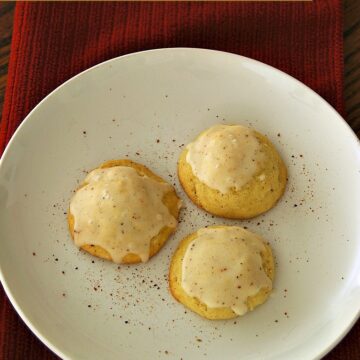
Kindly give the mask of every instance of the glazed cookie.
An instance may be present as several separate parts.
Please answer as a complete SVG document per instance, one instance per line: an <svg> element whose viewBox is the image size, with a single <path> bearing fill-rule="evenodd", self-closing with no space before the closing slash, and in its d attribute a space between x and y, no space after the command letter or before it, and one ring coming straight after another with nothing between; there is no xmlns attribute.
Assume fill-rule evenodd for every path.
<svg viewBox="0 0 360 360"><path fill-rule="evenodd" d="M224 226L213 226L201 229L183 239L173 256L170 267L169 276L169 284L172 295L181 303L198 314L208 319L228 319L243 315L266 301L272 289L272 283L274 276L274 262L271 248L257 235L240 227Z"/></svg>
<svg viewBox="0 0 360 360"><path fill-rule="evenodd" d="M145 166L129 160L112 160L104 163L98 168L90 172L71 200L68 215L69 229L75 245L95 256L110 260L116 263L132 263L145 262L159 251L169 237L175 230L181 205L181 201L177 196L174 188L152 172Z"/></svg>
<svg viewBox="0 0 360 360"><path fill-rule="evenodd" d="M239 125L215 125L202 133L184 149L178 162L178 175L183 188L193 202L205 210L215 215L228 218L241 219L251 218L263 213L272 208L284 192L287 180L287 171L283 161L273 145L265 136L252 129Z"/></svg>

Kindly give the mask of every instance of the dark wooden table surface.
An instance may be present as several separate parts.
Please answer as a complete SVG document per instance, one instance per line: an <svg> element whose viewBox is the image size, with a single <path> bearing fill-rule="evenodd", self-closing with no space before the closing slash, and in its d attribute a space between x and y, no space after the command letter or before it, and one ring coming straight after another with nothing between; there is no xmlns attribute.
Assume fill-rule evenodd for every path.
<svg viewBox="0 0 360 360"><path fill-rule="evenodd" d="M344 0L344 51L345 73L345 86L344 97L345 95L346 120L360 138L360 0ZM2 2L0 5L0 119L2 110L6 84L8 63L9 59L13 19L15 4L14 2ZM334 359L341 359L343 354L349 350L355 340L354 335L354 328L349 335L325 358L329 360ZM359 321L355 327L360 327ZM358 360L359 358L355 358L351 360ZM356 339L359 343L360 339Z"/></svg>

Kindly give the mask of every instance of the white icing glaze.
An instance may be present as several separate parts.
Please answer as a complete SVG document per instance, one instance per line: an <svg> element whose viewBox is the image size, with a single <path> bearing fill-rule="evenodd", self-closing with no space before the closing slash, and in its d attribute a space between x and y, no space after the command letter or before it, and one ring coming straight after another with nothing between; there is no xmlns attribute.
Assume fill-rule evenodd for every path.
<svg viewBox="0 0 360 360"><path fill-rule="evenodd" d="M218 190L222 193L226 193L232 188L239 190L259 172L261 165L265 159L259 140L257 139L253 130L240 125L215 125L207 130L194 141L187 146L187 151L186 160L190 165L195 176L202 182L211 188Z"/></svg>
<svg viewBox="0 0 360 360"><path fill-rule="evenodd" d="M242 315L248 311L246 303L247 298L256 294L263 288L272 289L272 282L263 269L261 253L265 248L263 241L259 236L239 227L227 227L223 228L209 228L201 229L197 232L197 236L189 245L185 253L182 265L182 287L189 296L196 297L210 308L231 308L237 315Z"/></svg>
<svg viewBox="0 0 360 360"><path fill-rule="evenodd" d="M74 242L79 247L86 245L98 245L107 251L114 262L121 263L124 256L130 253L138 255L143 263L149 259L150 240L160 232L165 226L174 228L177 222L162 201L164 195L171 190L171 186L165 183L161 183L145 176L141 176L134 168L123 166L110 167L112 168L96 169L90 172L85 180L86 185L79 189L75 194L70 203L70 211L74 218Z"/></svg>

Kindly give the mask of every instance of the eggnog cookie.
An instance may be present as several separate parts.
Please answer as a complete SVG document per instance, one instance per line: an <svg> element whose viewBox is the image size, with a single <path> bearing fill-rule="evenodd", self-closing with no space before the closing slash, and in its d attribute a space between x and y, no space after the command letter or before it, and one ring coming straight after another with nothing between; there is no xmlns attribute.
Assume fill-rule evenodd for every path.
<svg viewBox="0 0 360 360"><path fill-rule="evenodd" d="M226 226L214 226L201 229L183 239L173 256L170 267L169 276L170 289L173 296L181 303L198 314L208 319L228 319L243 315L266 301L272 289L272 283L274 276L274 262L270 246L263 241L261 237L240 227Z"/></svg>
<svg viewBox="0 0 360 360"><path fill-rule="evenodd" d="M110 260L116 263L132 263L145 262L159 251L176 227L181 201L177 196L174 188L143 165L127 160L115 160L106 162L89 173L71 200L68 215L69 229L75 245L95 256Z"/></svg>
<svg viewBox="0 0 360 360"><path fill-rule="evenodd" d="M185 191L194 203L209 212L215 215L228 218L244 219L254 217L272 208L284 192L287 180L287 172L284 163L272 143L263 135L252 129L239 125L215 125L202 133L184 149L178 162L178 176Z"/></svg>

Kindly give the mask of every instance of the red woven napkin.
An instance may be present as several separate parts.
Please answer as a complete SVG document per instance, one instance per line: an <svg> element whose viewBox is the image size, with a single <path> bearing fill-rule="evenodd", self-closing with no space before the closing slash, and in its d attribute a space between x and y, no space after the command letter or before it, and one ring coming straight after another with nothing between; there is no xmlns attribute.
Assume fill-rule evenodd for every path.
<svg viewBox="0 0 360 360"><path fill-rule="evenodd" d="M2 119L0 126L0 154L16 128L32 108L53 89L77 73L104 60L124 54L141 50L165 47L198 47L223 50L251 57L279 68L309 85L335 107L339 112L343 114L343 82L341 5L340 0L317 0L312 2L255 3L233 2L116 2L17 3L16 9L7 87ZM6 297L1 290L0 335L0 359L51 359L56 358L30 332L16 314ZM358 324L341 344L329 355L327 359L355 360L360 358L360 327Z"/></svg>

